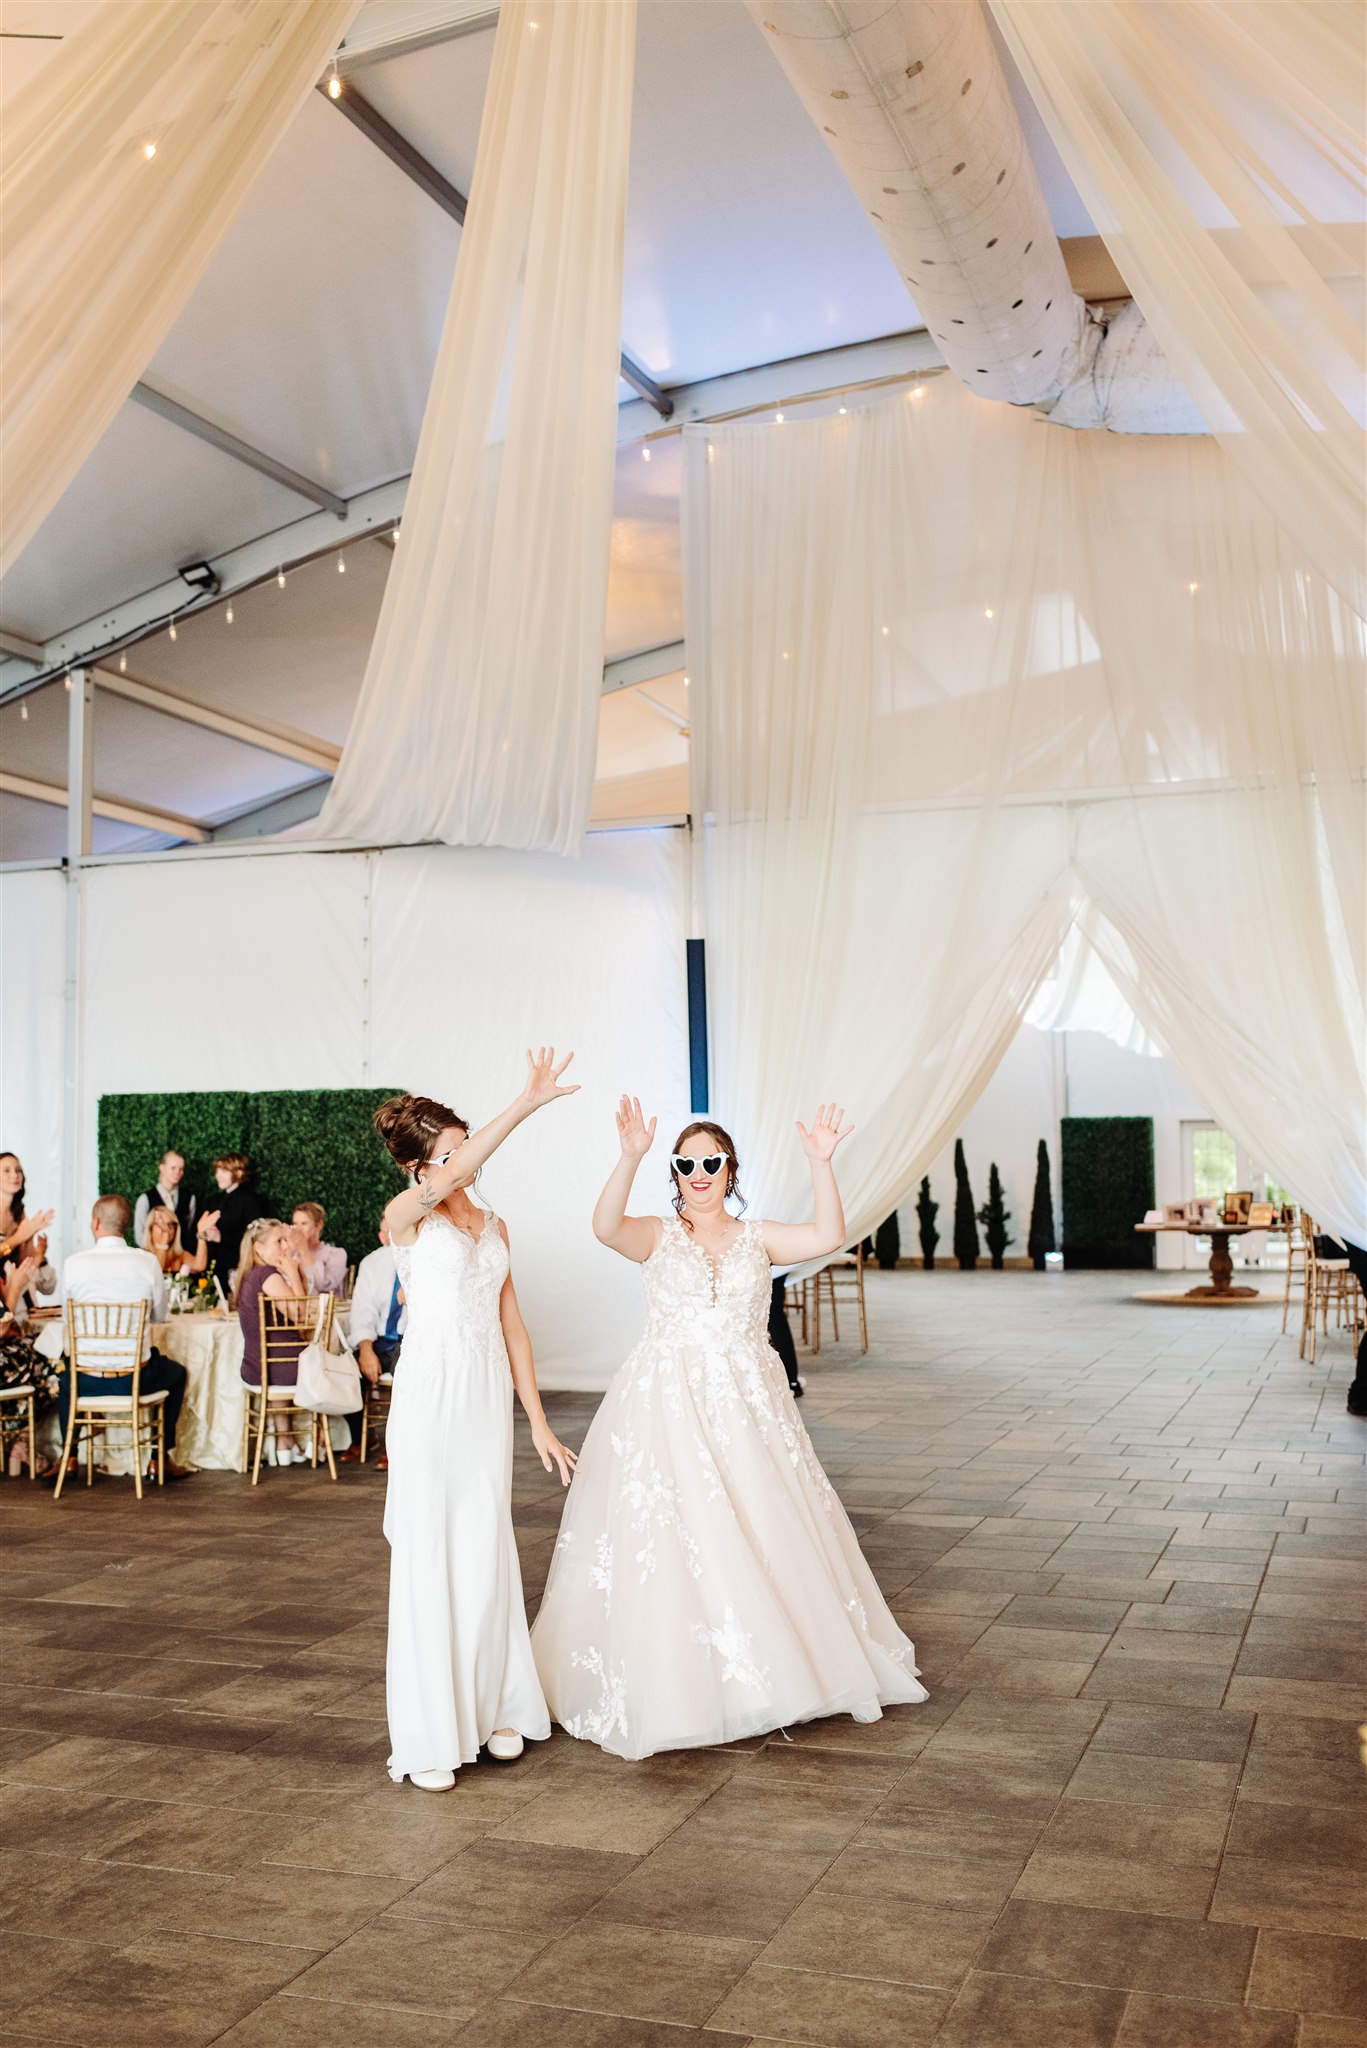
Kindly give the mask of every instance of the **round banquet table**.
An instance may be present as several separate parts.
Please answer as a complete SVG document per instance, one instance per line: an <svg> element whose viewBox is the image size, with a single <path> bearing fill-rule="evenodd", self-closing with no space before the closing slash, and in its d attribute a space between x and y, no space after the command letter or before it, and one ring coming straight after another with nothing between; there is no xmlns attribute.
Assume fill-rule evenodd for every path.
<svg viewBox="0 0 1367 2048"><path fill-rule="evenodd" d="M1208 1282L1182 1291L1153 1291L1135 1294L1136 1301L1158 1304L1208 1307L1274 1305L1281 1301L1282 1295L1250 1286L1232 1284L1233 1267L1229 1247L1230 1238L1260 1231L1271 1234L1278 1225L1174 1222L1136 1224L1138 1234L1176 1233L1191 1236L1208 1236L1211 1244Z"/></svg>

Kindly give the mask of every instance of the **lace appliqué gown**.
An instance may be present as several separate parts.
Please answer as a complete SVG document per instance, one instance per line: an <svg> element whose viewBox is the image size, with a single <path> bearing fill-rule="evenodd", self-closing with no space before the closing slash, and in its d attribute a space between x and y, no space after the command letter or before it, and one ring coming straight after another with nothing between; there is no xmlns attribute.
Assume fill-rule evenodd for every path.
<svg viewBox="0 0 1367 2048"><path fill-rule="evenodd" d="M387 1429L389 1469L383 1530L391 1547L387 1681L391 1776L470 1763L494 1729L510 1727L533 1739L549 1737L550 1723L530 1644L511 1510L513 1387L499 1316L499 1297L508 1272L508 1253L495 1217L488 1212L477 1242L436 1212L423 1223L413 1247L395 1247L397 1268L407 1298L408 1320Z"/></svg>
<svg viewBox="0 0 1367 2048"><path fill-rule="evenodd" d="M894 1622L837 1496L817 1459L767 1335L771 1274L759 1223L751 1222L716 1261L671 1217L656 1252L641 1267L649 1315L644 1335L608 1391L585 1440L532 1638L551 1714L570 1733L630 1759L685 1747L718 1744L839 1712L872 1722L886 1704L924 1701L911 1643Z"/></svg>

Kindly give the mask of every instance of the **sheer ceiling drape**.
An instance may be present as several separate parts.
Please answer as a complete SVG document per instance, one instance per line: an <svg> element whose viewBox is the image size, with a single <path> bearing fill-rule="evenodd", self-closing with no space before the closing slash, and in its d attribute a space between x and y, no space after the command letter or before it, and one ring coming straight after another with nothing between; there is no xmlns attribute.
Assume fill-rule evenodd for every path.
<svg viewBox="0 0 1367 2048"><path fill-rule="evenodd" d="M1363 788L1362 625L1298 555L1213 441L1061 434L1036 418L978 401L941 377L910 393L812 417L689 429L687 572L689 656L707 814L707 904L716 1112L737 1131L755 1200L782 1214L805 1199L791 1120L814 1101L843 1096L859 1124L844 1177L852 1235L864 1232L900 1200L974 1100L1076 918L1148 1032L1239 1139L1317 1213L1360 1229L1363 1203L1361 950Z"/></svg>
<svg viewBox="0 0 1367 2048"><path fill-rule="evenodd" d="M5 363L0 388L0 571L14 560L74 477L165 337L271 152L357 11L359 0L118 0L100 8L6 105L0 128L0 341Z"/></svg>
<svg viewBox="0 0 1367 2048"><path fill-rule="evenodd" d="M396 555L349 740L318 827L322 836L383 843L433 841L570 851L579 845L591 798L601 680L615 443L626 182L633 76L635 0L503 0L466 225Z"/></svg>
<svg viewBox="0 0 1367 2048"><path fill-rule="evenodd" d="M1297 537L1307 557L1361 615L1366 615L1367 447L1363 434L1364 324L1364 70L1367 16L1355 0L1011 0L989 2L1060 153L1139 306L1207 422L1263 499Z"/></svg>

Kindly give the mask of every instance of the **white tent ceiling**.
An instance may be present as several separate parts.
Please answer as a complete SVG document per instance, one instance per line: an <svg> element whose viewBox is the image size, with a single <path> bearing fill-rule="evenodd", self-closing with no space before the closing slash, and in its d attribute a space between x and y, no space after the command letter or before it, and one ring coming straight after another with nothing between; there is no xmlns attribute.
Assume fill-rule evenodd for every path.
<svg viewBox="0 0 1367 2048"><path fill-rule="evenodd" d="M667 389L919 327L905 287L740 0L641 0L623 317L623 349ZM460 238L457 223L320 94L310 97L145 376L149 385L346 500L409 472ZM130 401L0 588L0 630L41 647L172 579L182 562L222 557L315 511L306 499ZM346 736L392 549L374 536L314 561L236 595L231 626L221 604L126 648L127 674L197 704L341 745ZM94 779L98 792L216 825L315 778L316 769L99 691ZM608 660L680 640L679 441L669 436L620 447L606 641ZM468 191L494 34L486 25L421 46L363 51L343 62L365 99L456 188ZM638 815L681 809L685 784L684 685L673 655L664 680L604 698L598 815ZM65 783L64 695L60 682L0 710L0 760L10 776ZM101 0L2 0L0 92L11 92ZM0 859L40 858L61 851L65 820L59 807L11 794L0 798ZM1090 224L1009 62L1008 72L1059 235L1090 239ZM370 0L351 39L357 46L403 17L453 21L461 0ZM137 827L97 820L96 850L158 842ZM26 670L18 660L0 665L0 693ZM1073 243L1075 267L1096 257L1091 239Z"/></svg>

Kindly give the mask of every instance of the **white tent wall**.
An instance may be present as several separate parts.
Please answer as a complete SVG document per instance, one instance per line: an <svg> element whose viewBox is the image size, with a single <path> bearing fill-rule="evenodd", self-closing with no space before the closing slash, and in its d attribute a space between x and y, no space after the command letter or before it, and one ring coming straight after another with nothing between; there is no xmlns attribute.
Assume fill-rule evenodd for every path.
<svg viewBox="0 0 1367 2048"><path fill-rule="evenodd" d="M154 1089L398 1086L439 1094L478 1123L504 1104L520 1085L525 1044L549 1039L574 1050L582 1091L517 1134L484 1174L484 1196L509 1223L520 1295L546 1385L603 1388L641 1328L638 1276L593 1240L588 1218L616 1150L611 1107L628 1085L661 1114L661 1147L641 1177L641 1204L662 1210L667 1197L664 1148L689 1110L685 970L686 834L675 830L591 834L577 860L493 850L431 848L324 854L293 850L96 864L83 871L85 945L82 963L77 1218L86 1215L97 1189L97 1108L102 1093ZM67 1209L60 1179L64 879L49 871L3 875L6 960L3 1003L4 1143L24 1157L34 1198Z"/></svg>
<svg viewBox="0 0 1367 2048"><path fill-rule="evenodd" d="M18 1153L27 1173L29 1212L55 1205L62 1172L63 1031L64 1014L66 883L61 872L51 869L0 873L0 983L4 991L0 1009L0 1148ZM65 1249L57 1228L50 1235L51 1257Z"/></svg>

